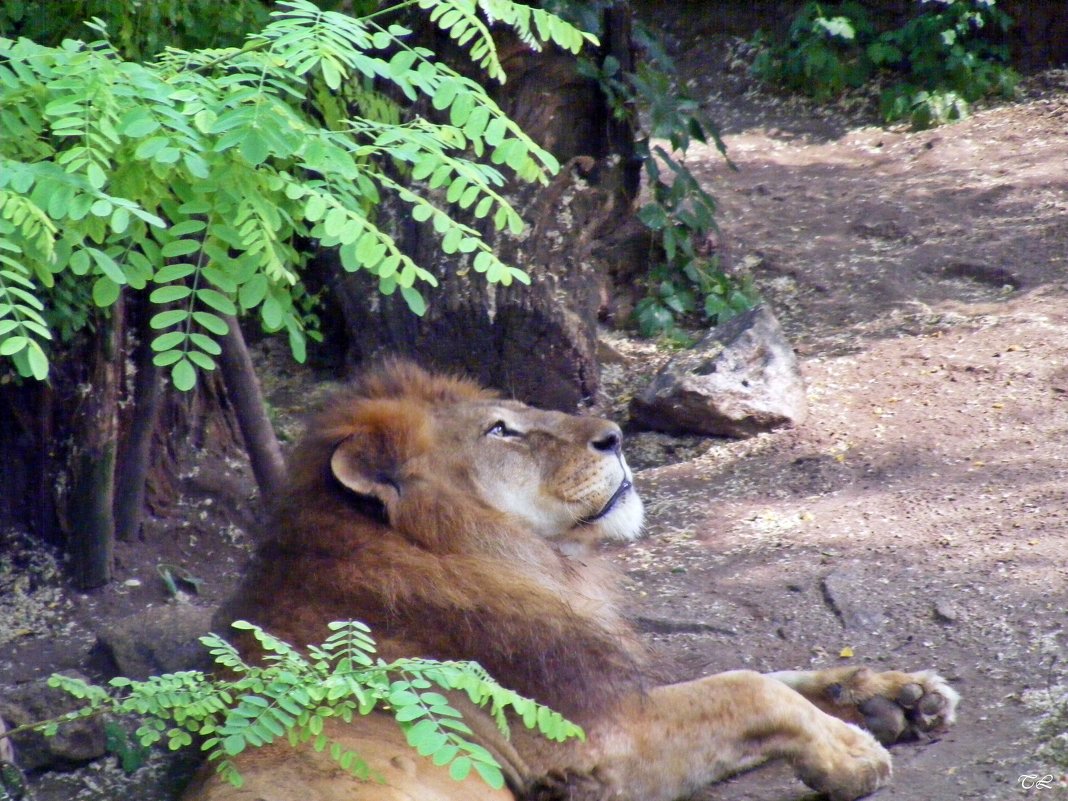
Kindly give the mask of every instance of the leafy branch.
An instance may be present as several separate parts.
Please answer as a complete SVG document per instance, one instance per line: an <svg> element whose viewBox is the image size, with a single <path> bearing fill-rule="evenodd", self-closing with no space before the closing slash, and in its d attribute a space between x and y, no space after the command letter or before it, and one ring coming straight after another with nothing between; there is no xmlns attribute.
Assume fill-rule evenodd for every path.
<svg viewBox="0 0 1068 801"><path fill-rule="evenodd" d="M454 219L455 208L492 221L496 229L522 230L523 222L500 191L507 170L524 181L545 182L560 166L499 109L479 83L438 62L433 51L407 43L413 31L391 19L413 2L398 3L360 17L322 10L306 0L284 0L263 30L240 47L193 50L169 49L144 64L126 60L104 39L87 44L70 40L57 47L0 37L0 205L0 351L23 377L47 378L52 344L74 333L63 317L70 307L108 309L127 291L144 292L159 311L151 317L156 365L169 369L175 387L190 389L201 371L215 369L229 315L256 315L267 332L286 332L295 359L304 360L308 339L319 338L303 305L302 275L312 241L338 249L345 270L372 272L385 294L399 290L413 312L426 312L422 286L436 287L436 276L407 257L375 219L375 209L388 192L401 197L414 221L431 223L445 252L473 253L473 267L492 282L530 281L524 272L499 261L475 228ZM509 26L533 48L549 42L574 52L594 38L548 12L503 0L418 0L415 4L496 81L504 78L485 19ZM413 103L423 98L434 118L404 117L389 90ZM391 164L410 171L412 181L391 178Z"/></svg>
<svg viewBox="0 0 1068 801"><path fill-rule="evenodd" d="M701 318L715 325L752 306L758 299L750 281L726 275L716 255L707 252L707 242L717 232L715 198L703 188L686 164L685 155L694 142L713 146L726 158L726 148L715 125L703 115L699 104L679 85L674 65L649 31L639 28L637 32L651 58L632 71L626 70L616 57L608 55L599 64L587 59L580 62L579 72L597 81L617 119L645 119L644 130L637 131L633 153L641 161L649 197L638 211L638 218L653 234L656 244L646 279L646 296L636 303L635 317L641 335L652 337L659 336L681 344L689 340L679 326L680 321Z"/></svg>
<svg viewBox="0 0 1068 801"><path fill-rule="evenodd" d="M248 664L231 644L214 634L200 638L217 664L235 679L214 679L197 670L171 673L141 681L113 678L106 688L58 674L49 678L49 686L63 689L85 705L60 717L11 729L0 738L31 730L54 736L63 723L97 715L136 715L143 720L134 735L142 748L164 743L174 751L197 742L221 775L238 788L244 782L232 759L246 750L285 739L293 746L308 744L318 752L327 751L335 762L358 778L372 778L371 769L360 757L329 737L327 720L351 721L380 709L396 719L412 748L441 767L448 764L451 777L461 781L473 770L493 789L505 786L502 770L489 751L473 740L473 733L446 694L461 693L492 716L503 735L508 736L507 714L553 741L585 737L582 729L553 711L497 684L477 663L406 659L389 662L374 658L376 646L367 626L357 621L329 623L331 633L322 645L308 647L305 654L253 624L238 620L233 628L251 633L263 651L262 664Z"/></svg>

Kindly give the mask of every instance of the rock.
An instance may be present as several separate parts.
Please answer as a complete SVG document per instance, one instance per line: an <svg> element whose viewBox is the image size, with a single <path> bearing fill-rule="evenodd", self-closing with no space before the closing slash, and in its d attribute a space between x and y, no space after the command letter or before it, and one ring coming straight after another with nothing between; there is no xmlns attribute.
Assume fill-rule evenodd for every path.
<svg viewBox="0 0 1068 801"><path fill-rule="evenodd" d="M211 632L211 619L213 610L189 604L169 604L165 606L151 608L141 613L124 619L98 632L97 650L108 662L108 670L131 679L143 680L152 675L206 667L208 656L198 638Z"/></svg>
<svg viewBox="0 0 1068 801"><path fill-rule="evenodd" d="M102 720L98 717L81 719L60 725L56 736L49 738L38 732L25 732L11 737L16 763L23 771L57 767L69 767L99 758L106 751L106 739ZM0 698L0 717L12 728L55 718L80 707L81 702L61 690L48 687L47 680L38 680L4 690ZM85 677L74 671L67 671L63 674L85 679Z"/></svg>
<svg viewBox="0 0 1068 801"><path fill-rule="evenodd" d="M854 567L844 566L834 570L823 579L822 588L825 600L834 613L838 616L847 630L876 634L882 629L885 623L885 618L882 610L874 601L875 596L870 592L869 579L863 572Z"/></svg>
<svg viewBox="0 0 1068 801"><path fill-rule="evenodd" d="M1051 386L1054 392L1061 394L1068 394L1068 367L1063 367L1054 370L1050 377Z"/></svg>
<svg viewBox="0 0 1068 801"><path fill-rule="evenodd" d="M5 737L0 740L0 762L14 763L14 756L11 744L10 739ZM0 734L7 733L7 728L4 720L0 717Z"/></svg>
<svg viewBox="0 0 1068 801"><path fill-rule="evenodd" d="M960 620L961 613L958 607L950 601L942 599L934 602L933 611L935 619L942 623L954 623Z"/></svg>
<svg viewBox="0 0 1068 801"><path fill-rule="evenodd" d="M719 436L744 437L803 422L807 415L805 389L795 354L783 335L777 320L766 306L761 305L713 329L694 348L675 357L658 373L651 384L631 402L631 416L640 425L671 433L696 433Z"/></svg>
<svg viewBox="0 0 1068 801"><path fill-rule="evenodd" d="M629 361L628 357L618 350L614 345L607 341L599 338L596 344L596 356L599 364L627 365Z"/></svg>

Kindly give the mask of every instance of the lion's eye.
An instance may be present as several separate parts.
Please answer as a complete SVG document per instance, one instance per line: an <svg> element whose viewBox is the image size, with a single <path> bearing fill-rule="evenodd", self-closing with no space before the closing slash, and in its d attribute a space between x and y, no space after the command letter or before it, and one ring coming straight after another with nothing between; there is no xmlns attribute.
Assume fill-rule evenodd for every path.
<svg viewBox="0 0 1068 801"><path fill-rule="evenodd" d="M517 438L523 436L522 432L509 428L504 421L498 420L484 432L486 436L490 436L506 438Z"/></svg>

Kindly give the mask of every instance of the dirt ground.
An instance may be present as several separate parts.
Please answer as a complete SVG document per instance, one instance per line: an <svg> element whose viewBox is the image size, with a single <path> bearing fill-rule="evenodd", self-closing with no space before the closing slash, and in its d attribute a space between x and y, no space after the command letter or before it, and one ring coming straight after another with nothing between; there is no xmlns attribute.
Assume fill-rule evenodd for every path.
<svg viewBox="0 0 1068 801"><path fill-rule="evenodd" d="M684 73L696 76L691 87L722 126L735 172L713 153L698 154L688 162L721 202L723 241L733 266L750 270L798 348L808 386L811 415L804 427L743 442L714 444L698 458L641 472L640 485L650 509L650 539L615 556L626 571L635 611L652 637L681 662L680 678L743 665L763 670L857 663L908 669L935 668L951 679L963 695L958 727L935 743L895 748L895 782L878 797L918 801L1068 797L1061 768L1039 757L1033 703L1065 681L1068 610L1068 305L1068 79L1056 71L1030 81L1021 102L980 112L960 124L926 133L842 125L838 117L755 92L737 71L708 64L706 39L684 55ZM786 770L768 767L701 794L710 801L788 801L805 795ZM1024 789L1022 774L1060 775L1060 787Z"/></svg>
<svg viewBox="0 0 1068 801"><path fill-rule="evenodd" d="M986 110L953 127L919 133L862 126L863 116L823 111L753 92L722 41L703 39L699 46L682 39L683 68L713 118L721 123L736 172L711 151L692 153L690 163L721 203L724 248L732 268L749 270L798 349L808 385L811 415L803 427L739 442L686 441L678 447L693 458L640 471L637 481L649 508L648 538L611 556L624 572L631 612L685 678L727 668L785 669L852 663L909 669L935 668L951 679L963 696L958 726L935 742L895 748L895 782L877 798L928 801L1068 798L1068 789L1021 788L1020 775L1063 773L1039 754L1035 705L1066 682L1068 592L1068 272L1068 76L1054 72L1033 80L1021 102ZM25 615L25 633L6 639L0 658L0 684L85 663L95 623L165 601L154 563L171 560L208 579L200 602L213 603L223 597L249 543L243 519L218 537L218 504L248 507L246 468L234 463L189 472L184 525L148 534L159 553L147 559L144 545L120 548L119 582L91 596L71 596L53 588L47 560L35 562L24 608L0 612ZM146 779L118 792L114 768L98 765L88 771L36 779L38 801L157 800ZM810 796L786 771L773 765L703 792L704 801L797 801ZM650 362L638 356L616 374L646 371Z"/></svg>

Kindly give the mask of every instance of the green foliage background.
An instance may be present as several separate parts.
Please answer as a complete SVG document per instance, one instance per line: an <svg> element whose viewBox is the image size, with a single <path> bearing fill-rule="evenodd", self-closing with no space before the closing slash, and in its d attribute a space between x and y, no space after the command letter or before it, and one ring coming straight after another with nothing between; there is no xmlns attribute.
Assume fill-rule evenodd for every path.
<svg viewBox="0 0 1068 801"><path fill-rule="evenodd" d="M775 43L762 36L757 39L762 49L752 68L758 77L824 101L879 77L888 83L880 98L880 111L887 122L906 119L919 129L966 117L970 104L988 95L1012 96L1019 76L1009 65L1010 51L1002 39L1012 24L1011 18L996 6L995 0L937 0L913 3L909 17L899 27L880 32L863 4L851 0L835 5L809 2L792 19L786 42Z"/></svg>
<svg viewBox="0 0 1068 801"><path fill-rule="evenodd" d="M708 253L706 244L716 233L716 199L704 189L685 163L687 151L694 142L713 146L726 158L726 149L717 128L679 82L676 66L654 32L640 23L635 26L634 39L646 55L633 71L626 70L612 54L597 62L587 58L580 59L578 72L598 82L616 119L630 119L637 130L633 154L640 160L648 195L638 212L638 219L652 232L656 246L650 254L645 296L637 303L634 316L639 332L646 337L659 337L674 345L693 344L681 325L719 324L754 305L759 297L748 278L726 275L716 254ZM605 4L557 1L550 7L581 25L595 25L592 10Z"/></svg>
<svg viewBox="0 0 1068 801"><path fill-rule="evenodd" d="M112 43L124 56L133 60L142 60L158 53L168 46L184 47L190 49L212 48L239 44L249 32L260 29L268 23L268 5L258 0L156 0L152 2L137 0L6 0L0 7L0 34L12 38L25 37L42 44L56 45L66 38L84 38L86 34L85 21L97 18L106 25ZM338 3L318 2L320 8L333 8Z"/></svg>
<svg viewBox="0 0 1068 801"><path fill-rule="evenodd" d="M91 307L110 308L124 292L144 292L158 309L151 321L156 364L168 368L174 385L185 390L195 385L198 370L214 370L230 314L255 314L268 332L286 332L295 358L303 360L310 331L304 318L302 272L308 256L307 239L338 249L344 269L370 271L384 294L400 293L415 314L426 310L422 288L436 286L435 276L406 256L374 217L384 193L393 193L408 205L412 219L432 225L444 252L467 254L473 269L499 284L530 280L523 272L501 262L473 227L453 219L453 207L517 233L524 223L501 193L507 173L542 183L559 168L555 160L509 120L480 84L437 60L431 50L407 43L412 33L392 11L413 3L377 9L358 17L323 10L305 0L281 2L267 26L239 47L171 49L143 62L126 59L113 44L103 23L93 23L99 38L89 43L69 39L55 46L0 37L0 262L0 355L10 360L21 376L42 379L48 375L50 343L84 325ZM505 78L485 18L510 26L532 47L551 42L575 53L593 37L545 11L501 0L418 0L417 4L493 81ZM433 109L429 116L407 115L378 86L414 104L421 101Z"/></svg>

